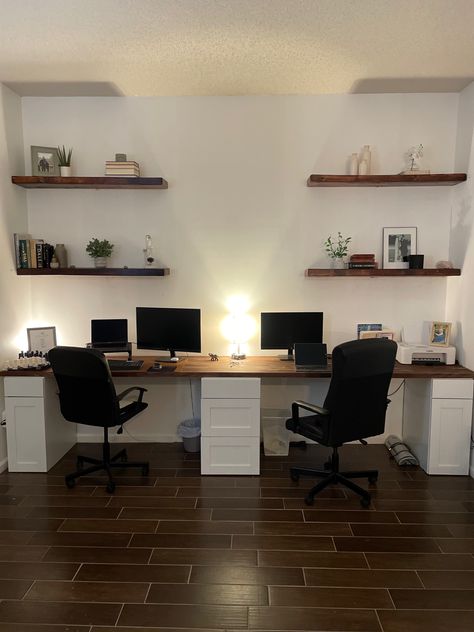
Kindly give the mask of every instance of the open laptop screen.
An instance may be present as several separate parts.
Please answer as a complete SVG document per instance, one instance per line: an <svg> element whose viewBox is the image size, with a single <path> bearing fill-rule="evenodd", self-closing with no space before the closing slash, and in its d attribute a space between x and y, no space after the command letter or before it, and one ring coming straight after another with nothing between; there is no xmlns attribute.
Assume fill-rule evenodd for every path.
<svg viewBox="0 0 474 632"><path fill-rule="evenodd" d="M327 366L327 348L325 343L295 343L295 363L297 367L313 366L322 367Z"/></svg>
<svg viewBox="0 0 474 632"><path fill-rule="evenodd" d="M92 346L110 345L126 345L128 341L128 324L127 319L98 319L96 320L91 320L91 340Z"/></svg>

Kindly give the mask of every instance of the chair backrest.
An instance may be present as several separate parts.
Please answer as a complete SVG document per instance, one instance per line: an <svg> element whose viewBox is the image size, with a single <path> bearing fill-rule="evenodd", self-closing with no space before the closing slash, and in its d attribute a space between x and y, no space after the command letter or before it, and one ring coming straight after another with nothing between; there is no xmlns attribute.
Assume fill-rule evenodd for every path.
<svg viewBox="0 0 474 632"><path fill-rule="evenodd" d="M396 343L387 339L367 339L347 342L335 347L332 354L332 376L324 407L330 411L331 416L328 445L335 445L380 434L384 431L388 391L394 367L397 347Z"/></svg>
<svg viewBox="0 0 474 632"><path fill-rule="evenodd" d="M97 350L73 347L57 346L47 353L59 390L60 407L63 417L68 421L90 425L104 427L114 426L119 424L120 409L110 371L104 355Z"/></svg>

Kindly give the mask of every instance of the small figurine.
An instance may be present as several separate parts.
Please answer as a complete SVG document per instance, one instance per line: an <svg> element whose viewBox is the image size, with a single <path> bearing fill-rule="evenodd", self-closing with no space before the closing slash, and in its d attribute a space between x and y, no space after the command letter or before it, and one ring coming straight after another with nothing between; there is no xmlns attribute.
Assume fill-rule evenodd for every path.
<svg viewBox="0 0 474 632"><path fill-rule="evenodd" d="M208 354L210 357L211 361L218 361L219 359L219 358L217 354L210 353Z"/></svg>
<svg viewBox="0 0 474 632"><path fill-rule="evenodd" d="M431 172L428 170L421 170L420 167L421 159L424 154L424 149L422 144L417 145L419 146L414 146L409 149L406 154L408 161L408 170L404 171L403 173L408 175L413 174L428 174Z"/></svg>

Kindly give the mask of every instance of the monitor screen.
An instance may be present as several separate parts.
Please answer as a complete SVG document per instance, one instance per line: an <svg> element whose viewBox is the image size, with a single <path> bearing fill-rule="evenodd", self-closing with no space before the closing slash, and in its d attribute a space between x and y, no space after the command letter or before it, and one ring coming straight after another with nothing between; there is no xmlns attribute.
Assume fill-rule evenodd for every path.
<svg viewBox="0 0 474 632"><path fill-rule="evenodd" d="M93 346L99 346L102 344L108 344L125 345L128 341L128 323L127 319L96 319L91 321L91 341Z"/></svg>
<svg viewBox="0 0 474 632"><path fill-rule="evenodd" d="M201 352L200 309L163 308L137 307L136 312L137 340L137 349L169 350L173 356L174 351Z"/></svg>
<svg viewBox="0 0 474 632"><path fill-rule="evenodd" d="M322 343L323 325L323 312L274 312L272 313L261 313L261 349L288 349L289 356L291 355L295 342Z"/></svg>

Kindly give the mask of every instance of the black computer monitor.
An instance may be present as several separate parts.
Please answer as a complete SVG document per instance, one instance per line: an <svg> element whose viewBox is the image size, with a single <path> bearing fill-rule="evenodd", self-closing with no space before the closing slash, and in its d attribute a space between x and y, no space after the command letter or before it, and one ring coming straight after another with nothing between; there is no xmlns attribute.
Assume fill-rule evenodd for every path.
<svg viewBox="0 0 474 632"><path fill-rule="evenodd" d="M318 343L322 343L323 331L323 312L273 312L271 313L261 313L261 349L288 349L288 354L284 356L279 357L283 360L294 360L293 351L295 342Z"/></svg>
<svg viewBox="0 0 474 632"><path fill-rule="evenodd" d="M128 323L127 319L95 319L91 321L91 343L92 347L101 347L126 346L128 342Z"/></svg>
<svg viewBox="0 0 474 632"><path fill-rule="evenodd" d="M164 308L136 307L137 349L169 350L171 358L176 358L175 351L201 352L200 309Z"/></svg>

